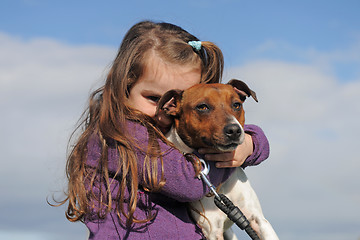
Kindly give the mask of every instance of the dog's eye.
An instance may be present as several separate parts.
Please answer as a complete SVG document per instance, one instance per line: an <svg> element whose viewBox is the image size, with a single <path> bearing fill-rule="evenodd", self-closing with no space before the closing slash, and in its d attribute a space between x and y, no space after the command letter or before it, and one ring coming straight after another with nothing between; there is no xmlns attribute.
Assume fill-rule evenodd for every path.
<svg viewBox="0 0 360 240"><path fill-rule="evenodd" d="M199 111L204 112L209 110L210 109L208 105L206 104L200 104L196 106L196 109Z"/></svg>
<svg viewBox="0 0 360 240"><path fill-rule="evenodd" d="M236 110L240 110L242 106L242 104L238 102L234 102L236 103L233 103L233 109Z"/></svg>

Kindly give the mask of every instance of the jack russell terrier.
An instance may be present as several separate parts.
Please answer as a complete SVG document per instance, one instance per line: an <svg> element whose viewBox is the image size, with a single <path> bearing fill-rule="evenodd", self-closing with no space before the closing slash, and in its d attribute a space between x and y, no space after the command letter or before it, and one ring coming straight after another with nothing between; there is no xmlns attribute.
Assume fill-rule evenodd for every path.
<svg viewBox="0 0 360 240"><path fill-rule="evenodd" d="M246 98L251 96L257 102L256 94L242 81L233 79L227 84L198 84L184 91L176 90L171 90L164 94L161 98L158 105L158 112L161 108L166 114L174 119L173 126L166 136L178 149L184 153L193 153L195 149L210 147L221 151L226 152L235 150L238 145L243 143L245 134L243 128L245 120L244 110L242 106ZM245 173L241 167L237 167L235 172L231 175L229 179L220 186L217 193L226 195L230 200L244 212L252 227L263 240L279 240L271 225L264 217L259 200L255 192L251 186ZM230 227L233 224L222 211L215 206L214 201L214 197L205 197L199 201L191 203L192 209L197 209L191 211L194 219L200 225L205 236L208 240L223 239L237 239Z"/></svg>

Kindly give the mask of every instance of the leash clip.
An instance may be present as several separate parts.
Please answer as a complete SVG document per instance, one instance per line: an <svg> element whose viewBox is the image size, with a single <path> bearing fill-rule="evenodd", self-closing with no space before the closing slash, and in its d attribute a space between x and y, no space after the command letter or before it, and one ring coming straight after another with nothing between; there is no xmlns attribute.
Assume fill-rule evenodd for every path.
<svg viewBox="0 0 360 240"><path fill-rule="evenodd" d="M208 176L210 170L210 166L204 159L200 158L199 158L201 163L203 166L204 167L202 171L200 171L200 176L203 181L210 189L213 194L219 199L221 199L216 190L215 186L211 183L207 177L207 174Z"/></svg>
<svg viewBox="0 0 360 240"><path fill-rule="evenodd" d="M199 159L203 167L203 170L202 168L201 173L205 174L207 176L209 173L210 169L210 165L206 162L205 161L204 159L200 158Z"/></svg>

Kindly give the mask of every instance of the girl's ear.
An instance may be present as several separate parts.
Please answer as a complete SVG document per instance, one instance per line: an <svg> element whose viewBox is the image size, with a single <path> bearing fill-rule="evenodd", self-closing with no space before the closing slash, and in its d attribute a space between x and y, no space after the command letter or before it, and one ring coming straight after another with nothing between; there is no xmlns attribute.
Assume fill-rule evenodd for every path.
<svg viewBox="0 0 360 240"><path fill-rule="evenodd" d="M233 79L229 81L228 84L234 87L235 91L239 94L241 100L244 101L245 101L246 97L253 97L253 98L257 103L258 101L258 100L255 92L250 89L247 85L247 84L242 81L235 79Z"/></svg>
<svg viewBox="0 0 360 240"><path fill-rule="evenodd" d="M160 99L157 106L156 115L158 115L160 111L162 111L167 115L175 117L178 113L179 105L182 95L183 91L175 89L176 90L171 90L165 93Z"/></svg>

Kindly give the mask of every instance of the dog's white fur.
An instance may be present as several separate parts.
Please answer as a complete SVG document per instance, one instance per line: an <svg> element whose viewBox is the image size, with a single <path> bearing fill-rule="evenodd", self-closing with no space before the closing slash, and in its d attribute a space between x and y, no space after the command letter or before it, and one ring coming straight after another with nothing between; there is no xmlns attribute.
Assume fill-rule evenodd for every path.
<svg viewBox="0 0 360 240"><path fill-rule="evenodd" d="M236 170L225 183L223 183L218 192L227 196L235 205L239 207L246 216L254 229L259 235L262 240L278 240L278 237L271 225L265 218L263 214L259 200L255 192L251 186L245 173L241 167L237 167ZM214 202L214 197L205 197L201 200L190 204L201 213L205 210L204 214L206 219L195 211L191 211L194 218L199 225L201 225L203 232L207 239L211 240L222 239L230 239L235 240L237 238L230 228L233 224L221 210L217 208ZM193 149L187 146L182 140L173 126L166 136L180 151L186 153L192 153ZM241 125L234 116L234 118L241 128L243 136L240 137L240 144L244 141L244 132Z"/></svg>

